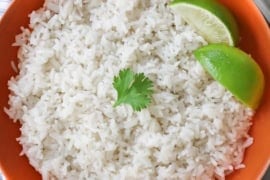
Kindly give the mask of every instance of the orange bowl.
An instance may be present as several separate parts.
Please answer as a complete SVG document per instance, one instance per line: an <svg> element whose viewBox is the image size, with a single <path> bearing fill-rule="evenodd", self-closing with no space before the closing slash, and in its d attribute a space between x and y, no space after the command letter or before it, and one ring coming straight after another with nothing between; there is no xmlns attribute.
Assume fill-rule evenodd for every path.
<svg viewBox="0 0 270 180"><path fill-rule="evenodd" d="M248 148L245 154L244 161L246 168L234 172L227 178L235 180L241 179L250 180L260 179L269 164L270 156L270 32L268 27L262 16L252 0L243 0L239 1L231 0L221 0L219 1L228 7L235 16L239 25L241 39L239 45L241 49L252 55L261 67L264 73L266 82L265 91L262 102L253 119L253 125L249 133L254 137L254 144ZM15 41L14 36L20 32L20 26L27 26L29 21L28 14L32 11L42 6L43 0L28 1L22 0L14 0L12 4L0 22L0 55L1 59L0 64L1 69L0 74L0 83L1 87L0 96L0 147L0 168L6 178L14 180L25 179L33 180L34 179L41 179L40 175L28 162L27 158L19 155L22 148L16 140L20 135L20 123L15 123L3 112L3 108L8 106L8 96L9 92L7 86L7 82L11 76L15 75L11 67L11 61L16 61L17 52L17 48L10 45Z"/></svg>

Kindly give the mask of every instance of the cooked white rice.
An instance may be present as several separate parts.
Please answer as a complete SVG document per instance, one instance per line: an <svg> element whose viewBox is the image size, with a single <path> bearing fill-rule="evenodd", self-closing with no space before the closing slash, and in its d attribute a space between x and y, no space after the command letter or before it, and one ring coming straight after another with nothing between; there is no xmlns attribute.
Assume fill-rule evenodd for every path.
<svg viewBox="0 0 270 180"><path fill-rule="evenodd" d="M210 77L192 55L193 50L205 44L204 39L178 17L174 16L167 6L169 0L46 0L44 7L30 14L30 29L22 29L23 33L17 36L15 45L20 47L18 54L19 62L19 75L10 79L8 86L12 93L9 98L9 107L6 111L12 119L21 121L21 135L18 139L32 166L42 174L43 179L207 179L222 178L235 169L244 167L242 163L244 150L252 143L252 138L247 134L251 124L250 119L253 112L236 101L232 95ZM154 82L154 93L151 105L140 112L134 112L128 104L112 108L118 94L112 85L114 75L118 74L119 70L128 67L137 72L142 72Z"/></svg>

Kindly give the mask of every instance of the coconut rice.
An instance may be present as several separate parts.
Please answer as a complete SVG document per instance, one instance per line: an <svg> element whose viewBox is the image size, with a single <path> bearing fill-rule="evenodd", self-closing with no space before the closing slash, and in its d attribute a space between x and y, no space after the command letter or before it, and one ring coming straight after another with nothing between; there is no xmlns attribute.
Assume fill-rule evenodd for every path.
<svg viewBox="0 0 270 180"><path fill-rule="evenodd" d="M194 58L192 52L207 42L179 17L174 15L167 6L169 0L47 0L42 8L31 13L29 29L23 28L21 34L16 37L15 45L20 47L18 53L19 65L18 63L19 74L7 83L11 92L9 99L9 108L5 110L12 119L21 123L21 135L18 139L23 148L22 154L27 156L31 165L42 174L43 179L186 179L224 179L225 175L238 168L244 168L242 163L244 150L252 143L252 138L247 134L251 124L250 119L254 112L234 99L232 95L208 75ZM154 82L154 93L150 106L137 113L128 105L122 105L114 108L113 104L118 96L112 85L113 78L122 69L129 67L136 72L142 72Z"/></svg>

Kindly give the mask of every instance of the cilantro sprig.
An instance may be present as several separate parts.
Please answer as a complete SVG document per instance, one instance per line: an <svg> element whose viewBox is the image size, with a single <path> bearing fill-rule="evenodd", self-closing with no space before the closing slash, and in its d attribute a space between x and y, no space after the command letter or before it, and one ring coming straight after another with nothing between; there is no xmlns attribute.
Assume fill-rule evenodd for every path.
<svg viewBox="0 0 270 180"><path fill-rule="evenodd" d="M116 89L117 93L117 100L114 105L114 107L115 107L121 104L128 104L132 106L133 110L137 111L141 111L141 109L145 108L149 105L151 101L151 97L153 93L153 83L149 78L144 75L144 73L136 73L136 74L129 68L121 70L120 69L119 75L114 77L113 83L113 87Z"/></svg>

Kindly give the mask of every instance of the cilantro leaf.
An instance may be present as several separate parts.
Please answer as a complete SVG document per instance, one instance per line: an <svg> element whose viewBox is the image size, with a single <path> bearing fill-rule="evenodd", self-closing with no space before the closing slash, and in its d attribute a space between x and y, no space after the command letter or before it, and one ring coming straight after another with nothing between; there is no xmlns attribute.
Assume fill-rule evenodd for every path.
<svg viewBox="0 0 270 180"><path fill-rule="evenodd" d="M135 111L139 111L144 108L145 108L150 104L151 100L151 96L153 93L153 82L147 77L142 73L134 74L136 73L132 72L130 68L126 69L124 69L119 72L119 75L114 77L113 85L116 90L118 95L117 100L114 105L114 107L115 107L121 104L128 104L132 106L132 107Z"/></svg>

